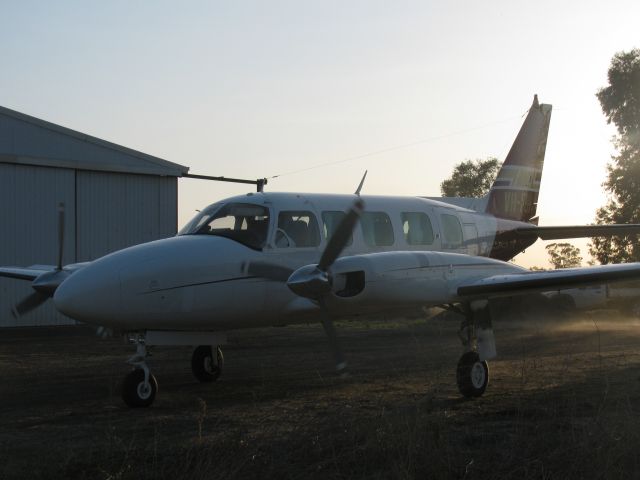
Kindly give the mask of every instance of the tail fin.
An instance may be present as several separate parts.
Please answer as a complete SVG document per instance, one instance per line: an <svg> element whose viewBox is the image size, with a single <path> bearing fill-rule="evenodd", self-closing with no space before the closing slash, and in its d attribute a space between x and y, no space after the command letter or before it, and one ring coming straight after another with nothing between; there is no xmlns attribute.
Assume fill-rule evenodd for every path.
<svg viewBox="0 0 640 480"><path fill-rule="evenodd" d="M550 120L552 105L539 104L535 94L533 103L517 136L488 195L488 199L485 212L500 218L522 221L537 224L536 212Z"/></svg>

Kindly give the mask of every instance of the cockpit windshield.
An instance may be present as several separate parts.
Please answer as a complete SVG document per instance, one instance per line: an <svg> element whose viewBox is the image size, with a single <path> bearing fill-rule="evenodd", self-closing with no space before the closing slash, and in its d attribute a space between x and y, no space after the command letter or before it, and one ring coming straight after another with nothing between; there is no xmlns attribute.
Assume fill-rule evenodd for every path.
<svg viewBox="0 0 640 480"><path fill-rule="evenodd" d="M208 207L197 215L180 231L177 235L211 235L227 237L254 249L262 249L266 242L269 223L269 211L266 207L254 204L234 203L228 204L215 204Z"/></svg>

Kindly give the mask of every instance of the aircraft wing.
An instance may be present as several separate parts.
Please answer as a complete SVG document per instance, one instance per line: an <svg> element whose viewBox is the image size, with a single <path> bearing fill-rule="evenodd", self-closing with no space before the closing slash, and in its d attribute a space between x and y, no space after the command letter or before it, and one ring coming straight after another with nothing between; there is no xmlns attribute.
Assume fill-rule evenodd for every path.
<svg viewBox="0 0 640 480"><path fill-rule="evenodd" d="M42 274L56 270L56 266L52 265L33 265L28 267L0 267L0 277L5 277L32 281ZM79 263L71 264L65 266L63 270L71 272L74 272L86 266L89 262L83 262Z"/></svg>
<svg viewBox="0 0 640 480"><path fill-rule="evenodd" d="M629 263L627 264L617 264L571 269L563 269L540 272L532 272L497 275L473 281L459 283L457 287L457 294L461 297L479 297L483 298L505 296L531 292L573 288L582 286L636 279L640 279L640 263Z"/></svg>
<svg viewBox="0 0 640 480"><path fill-rule="evenodd" d="M562 226L541 226L521 227L514 230L518 235L528 236L535 235L543 240L548 240L578 238L604 236L604 237L640 234L640 224L611 224L607 225Z"/></svg>
<svg viewBox="0 0 640 480"><path fill-rule="evenodd" d="M29 267L0 267L0 277L5 277L26 280L33 280L43 273L49 272L55 270L56 266L40 265L33 265Z"/></svg>

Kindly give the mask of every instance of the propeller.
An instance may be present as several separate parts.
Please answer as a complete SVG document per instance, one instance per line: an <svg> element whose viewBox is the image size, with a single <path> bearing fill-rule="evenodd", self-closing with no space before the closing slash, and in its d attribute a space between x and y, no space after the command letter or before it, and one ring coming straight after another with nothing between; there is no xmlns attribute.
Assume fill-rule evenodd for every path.
<svg viewBox="0 0 640 480"><path fill-rule="evenodd" d="M251 262L246 265L246 270L249 274L281 282L286 282L288 287L297 295L316 301L320 307L322 314L321 321L331 346L336 364L336 370L341 373L345 372L346 364L331 316L325 301L326 295L331 292L333 280L330 268L345 248L356 224L364 209L364 202L358 197L338 225L323 252L317 265L306 265L294 271L286 267L265 262Z"/></svg>
<svg viewBox="0 0 640 480"><path fill-rule="evenodd" d="M18 318L26 313L31 311L39 306L45 302L49 297L48 295L35 291L26 297L22 299L19 303L13 306L11 310L14 318Z"/></svg>
<svg viewBox="0 0 640 480"><path fill-rule="evenodd" d="M65 207L64 203L60 202L58 208L58 256L57 269L58 271L62 270L62 266L64 246L64 238L65 216Z"/></svg>
<svg viewBox="0 0 640 480"><path fill-rule="evenodd" d="M358 197L345 216L338 225L335 231L329 240L325 249L322 254L318 264L313 268L303 267L295 271L288 280L287 284L292 291L301 296L314 299L329 292L331 288L332 279L329 273L329 268L339 256L347 244L355 226L364 208L364 202Z"/></svg>
<svg viewBox="0 0 640 480"><path fill-rule="evenodd" d="M56 288L69 276L70 272L64 270L62 266L64 247L65 208L63 202L58 205L58 254L56 266L54 270L42 273L33 279L31 286L35 291L23 299L12 308L12 314L17 318L33 310L41 305L54 295Z"/></svg>

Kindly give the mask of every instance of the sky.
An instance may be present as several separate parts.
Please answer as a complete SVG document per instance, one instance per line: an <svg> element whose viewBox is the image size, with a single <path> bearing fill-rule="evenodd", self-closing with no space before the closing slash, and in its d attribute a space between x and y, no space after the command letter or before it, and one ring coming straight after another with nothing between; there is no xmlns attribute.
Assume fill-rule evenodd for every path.
<svg viewBox="0 0 640 480"><path fill-rule="evenodd" d="M538 208L541 226L593 223L595 210L607 200L602 185L612 153L613 127L607 124L594 93L607 84L607 70L614 53L640 46L637 21L640 16L640 1L449 1L210 1L178 2L156 1L0 1L0 57L4 66L0 78L0 105L190 167L191 173L242 178L269 178L268 191L352 193L367 169L368 174L362 193L398 195L439 195L439 185L460 161L495 156L503 161L535 94L554 106ZM199 209L222 198L251 191L251 186L179 179L179 227ZM515 258L523 266L549 266L542 241ZM587 259L586 241L574 241Z"/></svg>

